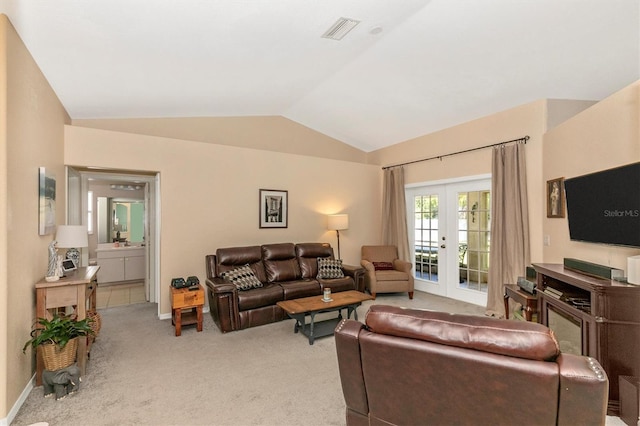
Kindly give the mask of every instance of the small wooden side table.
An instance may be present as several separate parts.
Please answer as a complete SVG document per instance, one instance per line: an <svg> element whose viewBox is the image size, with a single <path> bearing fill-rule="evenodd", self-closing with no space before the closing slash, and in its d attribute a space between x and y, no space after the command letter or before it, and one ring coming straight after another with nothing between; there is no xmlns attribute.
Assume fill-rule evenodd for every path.
<svg viewBox="0 0 640 426"><path fill-rule="evenodd" d="M518 286L514 284L504 284L505 292L504 296L505 312L505 318L509 320L509 298L513 299L524 307L526 321L532 321L533 314L537 313L538 299L536 295L533 295L520 290Z"/></svg>
<svg viewBox="0 0 640 426"><path fill-rule="evenodd" d="M75 315L77 320L85 319L87 310L95 310L97 285L96 275L101 266L89 266L80 268L71 272L67 272L66 276L55 282L48 282L43 278L35 284L36 294L36 318L52 318L51 310L62 308L73 307ZM91 339L82 338L78 340L77 363L83 377L85 375L89 349L87 341ZM42 372L44 368L44 362L41 356L36 355L36 386L42 385Z"/></svg>
<svg viewBox="0 0 640 426"><path fill-rule="evenodd" d="M171 286L172 321L172 323L175 327L175 335L180 336L183 325L197 324L197 332L202 331L204 298L204 289L199 284L197 290L191 290L187 287L178 289ZM190 309L189 312L185 310Z"/></svg>

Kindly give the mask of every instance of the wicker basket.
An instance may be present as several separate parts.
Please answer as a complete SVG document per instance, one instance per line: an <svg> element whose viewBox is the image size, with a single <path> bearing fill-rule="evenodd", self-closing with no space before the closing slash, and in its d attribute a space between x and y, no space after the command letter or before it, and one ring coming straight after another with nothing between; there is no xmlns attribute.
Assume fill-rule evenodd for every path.
<svg viewBox="0 0 640 426"><path fill-rule="evenodd" d="M40 345L36 348L41 355L44 362L44 367L46 370L53 371L59 370L67 367L71 365L75 362L78 344L78 338L72 338L63 349L60 349L58 345L54 344L48 344Z"/></svg>
<svg viewBox="0 0 640 426"><path fill-rule="evenodd" d="M98 334L99 334L101 326L101 317L99 313L94 310L88 310L87 313L87 318L91 318L90 326L93 331L93 336L90 336L94 339L97 338Z"/></svg>

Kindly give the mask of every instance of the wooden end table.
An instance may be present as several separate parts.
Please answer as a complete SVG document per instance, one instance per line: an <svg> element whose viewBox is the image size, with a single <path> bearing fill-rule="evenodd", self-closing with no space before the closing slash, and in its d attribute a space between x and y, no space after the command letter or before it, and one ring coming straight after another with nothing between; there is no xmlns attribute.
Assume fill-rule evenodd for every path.
<svg viewBox="0 0 640 426"><path fill-rule="evenodd" d="M325 302L322 295L308 297L277 302L277 305L283 309L288 315L296 321L294 328L294 333L301 331L303 335L307 336L310 345L313 345L315 338L326 336L333 335L336 326L342 319L342 310L347 308L347 319L354 313L354 319L358 320L356 308L365 300L373 300L373 296L354 290L331 293L331 301ZM339 311L338 318L315 322L315 316L319 313L330 312ZM310 323L305 322L306 316L310 317Z"/></svg>
<svg viewBox="0 0 640 426"><path fill-rule="evenodd" d="M524 307L525 317L527 321L532 321L533 314L537 313L538 300L537 296L520 290L518 286L514 284L504 284L505 292L504 296L505 312L505 318L509 320L509 298L513 299Z"/></svg>
<svg viewBox="0 0 640 426"><path fill-rule="evenodd" d="M171 286L172 322L175 327L175 336L181 336L182 325L189 325L196 324L198 333L202 331L204 298L204 289L199 284L197 290L192 290L188 287L178 289Z"/></svg>

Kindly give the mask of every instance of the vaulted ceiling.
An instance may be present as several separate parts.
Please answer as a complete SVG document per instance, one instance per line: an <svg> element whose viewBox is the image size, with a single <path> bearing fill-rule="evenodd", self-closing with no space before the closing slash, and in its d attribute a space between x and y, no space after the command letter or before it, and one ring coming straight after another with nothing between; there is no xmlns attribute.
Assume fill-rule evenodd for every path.
<svg viewBox="0 0 640 426"><path fill-rule="evenodd" d="M638 0L164 0L6 0L0 4L72 118L116 118L280 115L367 152L542 98L600 100L640 78L640 8ZM341 16L360 21L341 41L321 37Z"/></svg>

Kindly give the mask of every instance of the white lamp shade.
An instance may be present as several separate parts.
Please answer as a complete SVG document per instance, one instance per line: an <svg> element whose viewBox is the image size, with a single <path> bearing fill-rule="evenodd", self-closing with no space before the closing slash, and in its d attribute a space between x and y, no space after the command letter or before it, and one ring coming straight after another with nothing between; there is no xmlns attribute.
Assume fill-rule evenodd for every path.
<svg viewBox="0 0 640 426"><path fill-rule="evenodd" d="M88 247L88 234L87 227L82 225L59 225L57 228L56 239L57 243L57 247L64 248L79 248Z"/></svg>
<svg viewBox="0 0 640 426"><path fill-rule="evenodd" d="M628 283L635 284L640 284L640 255L638 256L632 256L627 258L627 275L628 275L627 279Z"/></svg>
<svg viewBox="0 0 640 426"><path fill-rule="evenodd" d="M332 215L328 215L328 230L343 230L348 229L349 223L349 219L348 214L336 214Z"/></svg>

